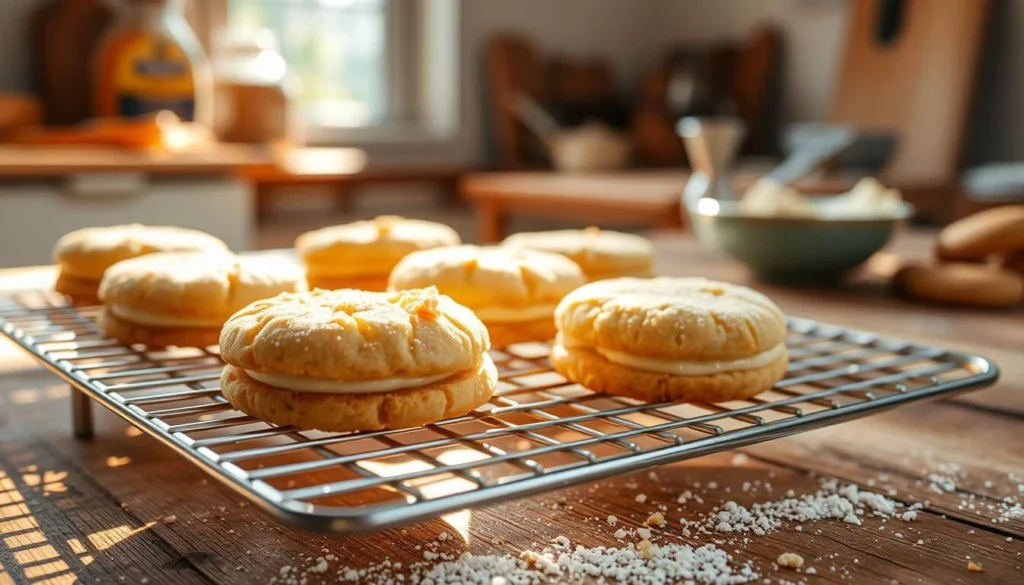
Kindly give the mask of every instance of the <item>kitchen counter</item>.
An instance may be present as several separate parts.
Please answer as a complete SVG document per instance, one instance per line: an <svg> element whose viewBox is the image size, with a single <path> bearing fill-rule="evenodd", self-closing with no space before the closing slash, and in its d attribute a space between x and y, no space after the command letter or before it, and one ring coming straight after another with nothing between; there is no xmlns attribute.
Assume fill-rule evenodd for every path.
<svg viewBox="0 0 1024 585"><path fill-rule="evenodd" d="M273 160L264 150L253 146L220 144L206 151L181 153L97 147L45 147L0 145L0 178L15 179L51 178L84 173L111 172L140 173L155 175L195 175L232 173L244 168L265 166Z"/></svg>
<svg viewBox="0 0 1024 585"><path fill-rule="evenodd" d="M51 245L63 234L87 226L139 223L154 225L175 225L204 231L218 237L234 249L250 248L255 215L251 181L242 176L244 169L266 165L272 158L261 149L249 146L220 144L200 152L177 153L96 147L56 147L0 145L0 201L5 213L0 215L0 267L27 266L49 261Z"/></svg>
<svg viewBox="0 0 1024 585"><path fill-rule="evenodd" d="M749 534L721 547L772 583L1024 583L1024 512L1013 506L1024 499L1024 329L1022 312L990 312L922 305L890 296L883 280L895 266L894 250L907 255L926 255L931 236L912 233L901 238L845 289L795 289L758 285L790 313L892 336L981 354L998 362L1003 374L996 386L951 400L915 404L842 425L596 483L468 511L374 535L341 538L295 531L280 525L179 457L106 411L99 408L95 441L77 441L70 434L69 389L8 342L0 342L0 553L0 583L81 583L226 584L266 583L305 573L310 584L335 582L341 567L361 568L388 559L406 564L423 560L425 550L457 556L465 550L477 555L536 550L560 535L581 546L616 545L615 530L638 527L662 504L668 526L653 529L659 543L706 544L727 538L721 534L682 536L679 518L696 518L727 499L746 505L813 493L824 476L884 494L904 504L922 504L913 521L881 520L866 513L860 525L836 520L789 522L765 537ZM656 236L659 272L666 274L699 275L744 282L748 279L740 267L711 258L685 235ZM46 282L53 274L47 268L0 272L0 289ZM773 566L780 554L790 552L804 558L802 571ZM617 517L616 528L607 523L609 514ZM690 489L686 504L676 501Z"/></svg>

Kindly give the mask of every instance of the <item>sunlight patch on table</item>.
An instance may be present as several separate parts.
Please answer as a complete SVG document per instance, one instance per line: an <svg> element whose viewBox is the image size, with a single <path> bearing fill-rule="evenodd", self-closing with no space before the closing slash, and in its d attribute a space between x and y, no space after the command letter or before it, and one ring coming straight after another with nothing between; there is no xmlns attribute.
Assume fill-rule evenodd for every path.
<svg viewBox="0 0 1024 585"><path fill-rule="evenodd" d="M149 522L142 526L134 529L127 525L122 525L112 528L95 532L86 537L90 544L98 551L103 551L135 535L147 530L155 524L155 522Z"/></svg>

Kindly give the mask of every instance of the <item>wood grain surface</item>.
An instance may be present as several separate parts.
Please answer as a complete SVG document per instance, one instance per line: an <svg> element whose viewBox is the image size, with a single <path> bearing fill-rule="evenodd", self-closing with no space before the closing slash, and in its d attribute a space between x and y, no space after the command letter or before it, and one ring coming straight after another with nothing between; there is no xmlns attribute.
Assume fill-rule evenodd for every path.
<svg viewBox="0 0 1024 585"><path fill-rule="evenodd" d="M698 545L721 540L718 536L682 535L679 519L692 519L730 498L744 505L814 492L823 477L832 477L922 508L913 522L865 517L861 526L835 521L788 523L775 533L726 546L735 559L749 560L769 583L922 583L1007 584L1024 582L1024 515L1005 512L1024 496L1024 446L1020 440L1024 410L1024 333L1022 312L980 312L917 304L890 296L883 281L895 258L882 255L843 289L790 289L757 284L793 314L987 355L998 362L1004 374L997 386L953 400L916 404L853 422L725 453L521 500L449 514L442 518L366 536L344 538L298 532L280 525L176 455L103 409L98 409L96 440L81 442L70 437L69 389L6 341L0 347L0 583L218 583L270 583L284 567L311 567L319 556L335 555L329 572L309 574L309 584L334 582L336 566L364 566L387 558L404 563L421 561L427 547L453 554L515 554L561 535L582 546L614 545L616 528L638 527L661 504L669 525L655 531L663 541ZM685 236L655 236L660 273L704 275L748 283L743 269L707 255ZM928 254L929 235L906 235L888 253L909 256ZM0 287L48 279L45 270L0 273ZM783 552L799 553L814 573L772 567ZM702 497L679 505L676 496L688 489ZM436 545L442 531L454 537ZM979 573L968 569L969 561L983 567ZM618 517L617 527L607 524L609 514Z"/></svg>

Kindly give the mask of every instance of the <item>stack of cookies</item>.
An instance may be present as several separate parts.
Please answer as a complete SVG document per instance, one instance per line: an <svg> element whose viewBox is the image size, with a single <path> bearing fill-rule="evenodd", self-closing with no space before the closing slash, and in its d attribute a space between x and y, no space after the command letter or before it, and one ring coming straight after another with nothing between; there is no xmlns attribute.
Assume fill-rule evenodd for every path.
<svg viewBox="0 0 1024 585"><path fill-rule="evenodd" d="M190 251L206 253L225 253L229 249L222 241L208 234L194 230L172 227L145 226L137 224L105 227L85 228L68 233L57 242L54 249L54 260L59 270L55 289L78 303L93 303L97 301L100 282L106 270L118 262L132 258L158 252Z"/></svg>
<svg viewBox="0 0 1024 585"><path fill-rule="evenodd" d="M894 283L899 290L910 296L932 301L971 306L995 308L1011 308L1024 302L1024 204L994 208L977 213L953 223L940 232L936 248L936 262L910 265L903 268L895 276Z"/></svg>
<svg viewBox="0 0 1024 585"><path fill-rule="evenodd" d="M643 237L594 229L520 234L497 246L460 245L457 233L443 224L389 216L303 233L295 243L305 270L279 257L233 255L216 238L189 230L127 226L81 230L61 239L55 253L61 272L56 289L77 299L104 303L97 321L106 335L126 343L151 347L219 345L223 360L222 393L235 408L273 424L340 432L410 427L465 414L489 401L497 385L497 371L487 352L492 346L555 339L550 362L565 377L590 389L647 401L722 401L746 398L770 388L787 370L785 316L767 297L743 287L698 279L652 278L652 247Z"/></svg>
<svg viewBox="0 0 1024 585"><path fill-rule="evenodd" d="M219 239L199 231L173 227L160 227L135 224L81 229L63 236L55 245L54 256L59 270L54 289L76 303L104 303L97 322L106 335L128 344L141 344L152 347L202 347L217 344L222 326L232 314L256 300L306 289L305 276L297 265L280 258L244 258L234 256Z"/></svg>

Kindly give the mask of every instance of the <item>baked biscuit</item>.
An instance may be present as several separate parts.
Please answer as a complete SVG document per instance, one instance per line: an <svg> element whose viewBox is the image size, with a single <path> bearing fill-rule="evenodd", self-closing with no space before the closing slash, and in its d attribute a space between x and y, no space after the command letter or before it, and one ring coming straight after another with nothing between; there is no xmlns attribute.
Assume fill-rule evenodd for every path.
<svg viewBox="0 0 1024 585"><path fill-rule="evenodd" d="M176 346L201 347L218 344L221 326L232 314L254 301L286 292L304 291L306 287L303 273L298 266L282 258L264 257L237 257L226 253L210 254L190 252L152 254L119 262L106 271L100 286L99 296L105 306L99 317L99 323L105 334L126 343L139 343L154 347Z"/></svg>
<svg viewBox="0 0 1024 585"><path fill-rule="evenodd" d="M648 401L717 402L748 398L771 388L785 373L789 362L785 343L787 328L784 314L769 298L746 287L696 278L622 278L591 283L569 294L558 306L555 319L559 332L551 354L552 366L565 377L593 390Z"/></svg>
<svg viewBox="0 0 1024 585"><path fill-rule="evenodd" d="M173 227L147 226L135 224L104 227L83 228L66 234L56 242L53 254L59 271L55 289L78 302L96 302L99 284L107 268L120 261L156 252L191 251L224 253L229 249L222 241L208 234L195 230Z"/></svg>
<svg viewBox="0 0 1024 585"><path fill-rule="evenodd" d="M578 264L590 281L627 276L645 277L652 275L653 247L648 240L640 236L590 227L583 230L565 230L542 232L519 233L509 236L502 245L527 248L564 255Z"/></svg>
<svg viewBox="0 0 1024 585"><path fill-rule="evenodd" d="M273 424L337 432L418 426L467 413L489 400L497 384L497 371L487 352L489 346L488 331L470 310L432 289L382 293L346 289L282 295L253 303L234 315L224 326L220 340L221 356L227 364L222 375L222 392L235 408Z"/></svg>
<svg viewBox="0 0 1024 585"><path fill-rule="evenodd" d="M973 263L948 263L934 266L922 265L905 266L894 277L894 283L899 290L911 296L937 302L969 306L999 308L1012 307L1024 301L1024 279L1017 273L997 267Z"/></svg>
<svg viewBox="0 0 1024 585"><path fill-rule="evenodd" d="M1024 250L1024 204L993 208L970 215L947 226L939 234L937 252L939 258L950 261L983 259L990 255L1003 254Z"/></svg>
<svg viewBox="0 0 1024 585"><path fill-rule="evenodd" d="M498 346L553 338L555 331L553 317L555 306L567 293L584 284L585 278L579 267L566 257L556 254L506 246L488 247L464 245L460 246L417 252L409 255L394 268L389 281L389 290L414 289L434 285L444 294L451 296L455 301L472 309L488 328L492 342Z"/></svg>
<svg viewBox="0 0 1024 585"><path fill-rule="evenodd" d="M391 269L405 256L415 251L459 244L461 239L454 230L442 224L393 216L380 216L370 221L362 221L324 228L302 234L296 239L295 246L301 260L306 267L309 287L330 289L351 288L375 291L385 291Z"/></svg>

